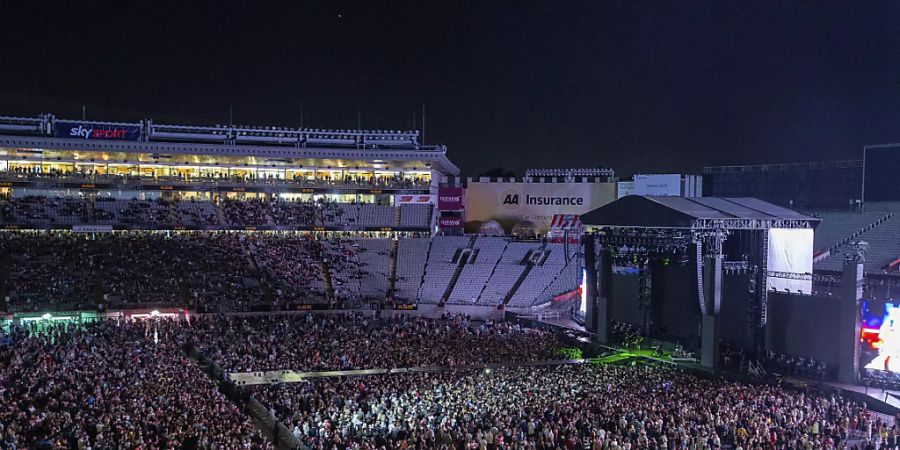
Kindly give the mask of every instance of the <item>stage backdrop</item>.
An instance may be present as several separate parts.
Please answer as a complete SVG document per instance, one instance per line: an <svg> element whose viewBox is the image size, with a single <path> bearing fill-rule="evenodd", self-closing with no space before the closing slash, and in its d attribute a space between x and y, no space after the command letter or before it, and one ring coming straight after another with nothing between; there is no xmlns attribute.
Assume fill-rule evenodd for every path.
<svg viewBox="0 0 900 450"><path fill-rule="evenodd" d="M768 267L769 271L794 273L799 274L811 274L813 266L813 229L769 229ZM792 293L810 294L812 289L812 280L797 280L778 277L769 277L767 281L769 288L778 291L787 290Z"/></svg>

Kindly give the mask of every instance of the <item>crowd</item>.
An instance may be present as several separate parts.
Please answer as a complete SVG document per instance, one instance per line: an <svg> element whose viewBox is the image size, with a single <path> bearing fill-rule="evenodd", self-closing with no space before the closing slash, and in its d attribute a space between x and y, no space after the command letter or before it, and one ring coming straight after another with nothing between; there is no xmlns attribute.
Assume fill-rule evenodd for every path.
<svg viewBox="0 0 900 450"><path fill-rule="evenodd" d="M164 182L218 183L255 184L285 184L328 187L359 187L404 188L429 188L430 179L423 177L378 176L374 177L347 175L343 177L332 177L326 173L322 173L316 178L303 173L295 173L285 178L281 173L276 174L268 173L255 174L251 172L243 173L209 172L193 175L185 173L166 175L153 174L144 176L136 173L126 174L112 174L99 172L95 170L83 168L79 170L61 170L53 168L45 171L39 167L15 167L9 171L0 171L0 178L19 180L46 181L60 180L68 181L136 182L143 181L155 183Z"/></svg>
<svg viewBox="0 0 900 450"><path fill-rule="evenodd" d="M60 197L28 196L13 198L6 196L0 196L0 222L9 224L28 223L39 223L67 225L90 222L90 215L88 205L83 199L75 197Z"/></svg>
<svg viewBox="0 0 900 450"><path fill-rule="evenodd" d="M0 257L4 258L1 268L5 282L3 290L14 308L25 310L36 310L40 308L52 308L79 309L84 306L96 304L95 288L99 281L93 276L97 262L98 249L91 245L80 236L73 234L61 234L48 239L38 234L25 233L21 234L0 234Z"/></svg>
<svg viewBox="0 0 900 450"><path fill-rule="evenodd" d="M327 299L339 306L353 299L353 291L346 291L348 279L357 278L369 269L330 250L334 245L345 246L351 241L342 237L326 238L309 234L288 234L201 232L166 233L158 232L95 234L70 233L0 233L0 256L8 262L1 272L0 292L8 295L12 309L30 311L44 307L80 309L131 307L144 305L185 306L204 311L245 311L264 305L269 309L291 309L295 304L324 303ZM327 274L322 268L331 262Z"/></svg>
<svg viewBox="0 0 900 450"><path fill-rule="evenodd" d="M67 228L73 225L110 225L118 228L135 229L173 229L181 227L207 228L247 228L274 227L289 228L337 227L353 229L360 228L376 228L401 225L397 223L384 224L376 215L360 215L358 209L361 204L299 199L265 198L232 199L224 197L217 201L190 198L118 199L107 197L90 198L34 196L18 197L0 196L0 224L24 228L45 227ZM403 226L427 229L430 214ZM381 214L396 217L397 207L379 204Z"/></svg>
<svg viewBox="0 0 900 450"><path fill-rule="evenodd" d="M436 320L403 316L375 319L353 314L286 314L257 316L206 315L179 322L106 320L85 325L37 324L31 329L15 328L0 344L0 449L94 448L255 449L270 446L239 409L218 391L216 385L185 352L192 344L227 372L293 369L299 371L374 368L431 368L419 371L378 375L310 378L302 382L240 388L261 402L308 449L382 449L447 448L474 450L532 449L603 450L657 449L778 449L897 448L900 428L858 404L834 394L763 383L749 384L689 374L668 366L640 363L523 365L519 363L559 359L562 343L557 336L511 323L474 322L464 316L446 316ZM494 369L470 368L469 364L510 363Z"/></svg>
<svg viewBox="0 0 900 450"><path fill-rule="evenodd" d="M309 315L275 315L250 317L218 316L195 320L193 332L200 348L227 372L252 372L290 369L300 371L425 367L560 359L561 342L556 335L507 323L474 323L462 316L451 316L438 319L429 319L401 316L382 319L367 319L354 314Z"/></svg>
<svg viewBox="0 0 900 450"><path fill-rule="evenodd" d="M0 348L0 449L263 449L271 447L241 411L217 390L216 383L205 375L197 364L188 358L173 324L162 322L156 324L103 321L83 327L56 325L47 327L41 332L16 331Z"/></svg>
<svg viewBox="0 0 900 450"><path fill-rule="evenodd" d="M311 449L350 448L449 448L479 450L488 449L569 449L817 449L842 448L852 438L866 437L882 442L882 448L895 448L899 429L873 417L865 407L833 395L824 395L763 384L753 385L697 377L671 369L647 365L625 366L583 364L455 371L434 373L410 373L359 377L319 378L303 382L254 388L254 394Z"/></svg>
<svg viewBox="0 0 900 450"><path fill-rule="evenodd" d="M271 287L272 304L276 306L285 306L293 300L302 299L315 302L324 302L326 295L324 277L320 261L320 242L309 235L296 236L255 235L247 237L248 253L261 274Z"/></svg>

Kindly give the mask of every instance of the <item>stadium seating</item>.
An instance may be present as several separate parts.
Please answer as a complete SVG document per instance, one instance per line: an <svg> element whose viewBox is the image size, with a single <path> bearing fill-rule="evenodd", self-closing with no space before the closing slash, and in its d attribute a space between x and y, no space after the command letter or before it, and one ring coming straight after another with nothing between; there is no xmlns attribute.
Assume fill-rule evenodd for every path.
<svg viewBox="0 0 900 450"><path fill-rule="evenodd" d="M399 241L396 261L397 267L397 273L394 288L394 297L397 301L413 303L417 301L422 282L431 244L431 238L406 238Z"/></svg>
<svg viewBox="0 0 900 450"><path fill-rule="evenodd" d="M554 243L545 245L543 250L533 255L533 266L522 283L512 295L508 304L511 307L528 307L547 299L554 295L574 289L578 284L578 280L573 275L571 286L566 281L567 277L561 275L568 265L573 265L574 253L570 248L569 260L566 260L565 244ZM555 281L559 278L559 283Z"/></svg>
<svg viewBox="0 0 900 450"><path fill-rule="evenodd" d="M497 305L502 303L508 293L519 279L527 266L525 262L526 256L535 251L540 249L540 244L532 242L509 242L488 281L479 299L478 304Z"/></svg>
<svg viewBox="0 0 900 450"><path fill-rule="evenodd" d="M426 230L430 228L432 209L431 205L405 205L398 207L368 204L300 201L276 199L240 199L224 198L217 201L190 199L156 199L140 200L136 199L60 197L29 196L18 198L0 198L0 224L25 228L69 228L74 225L106 225L129 229L161 229L186 227L203 229L218 228L301 228L326 227L346 230L396 228Z"/></svg>
<svg viewBox="0 0 900 450"><path fill-rule="evenodd" d="M390 276L391 252L392 241L388 239L368 239L363 238L353 240L354 254L358 263L359 273L360 294L363 298L384 299L387 294L389 280Z"/></svg>
<svg viewBox="0 0 900 450"><path fill-rule="evenodd" d="M358 205L354 204L338 203L329 203L324 205L323 210L323 225L327 227L349 227L356 226L359 221L359 210Z"/></svg>
<svg viewBox="0 0 900 450"><path fill-rule="evenodd" d="M431 238L410 237L398 239L322 236L295 233L199 232L132 232L89 235L69 232L6 232L0 238L9 260L3 292L9 297L12 310L62 309L66 305L89 308L158 305L182 305L203 310L247 310L263 305L281 309L292 304L310 304L332 302L347 308L392 298L399 303L439 303L496 306L511 298L510 306L525 307L548 301L553 295L572 290L578 285L578 269L573 261L566 265L563 245L513 241L509 238L438 236ZM105 212L137 204L141 215L152 218L167 214L199 214L193 209L206 202L182 202L177 205L116 200L100 202ZM391 255L396 243L397 255Z"/></svg>
<svg viewBox="0 0 900 450"><path fill-rule="evenodd" d="M436 236L432 240L425 268L424 279L419 288L418 297L420 303L437 303L441 302L465 251L467 251L472 239L468 237L448 236Z"/></svg>
<svg viewBox="0 0 900 450"><path fill-rule="evenodd" d="M431 221L432 209L431 205L400 205L400 222L399 226L403 228L428 228Z"/></svg>
<svg viewBox="0 0 900 450"><path fill-rule="evenodd" d="M366 204L359 205L359 220L358 225L362 227L372 227L376 228L389 227L393 227L397 226L397 211L394 207Z"/></svg>
<svg viewBox="0 0 900 450"><path fill-rule="evenodd" d="M815 233L815 252L829 250L832 254L813 265L816 270L840 271L844 260L841 254L849 251L852 244L859 241L868 242L868 248L865 254L867 272L879 272L893 261L900 257L900 215L893 213L831 213L816 214L822 221Z"/></svg>
<svg viewBox="0 0 900 450"><path fill-rule="evenodd" d="M448 302L452 304L456 303L463 304L476 304L487 282L494 270L506 246L506 240L498 237L478 237L466 261L449 297Z"/></svg>
<svg viewBox="0 0 900 450"><path fill-rule="evenodd" d="M885 217L886 213L850 213L824 212L815 214L821 221L820 225L815 229L814 248L816 252L828 250L848 239L849 237L862 232L866 229Z"/></svg>

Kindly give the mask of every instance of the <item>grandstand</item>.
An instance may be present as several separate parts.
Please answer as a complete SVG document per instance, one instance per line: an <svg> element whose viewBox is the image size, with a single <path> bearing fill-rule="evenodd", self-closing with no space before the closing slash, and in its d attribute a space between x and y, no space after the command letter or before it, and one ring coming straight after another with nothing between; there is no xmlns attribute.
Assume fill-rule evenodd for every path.
<svg viewBox="0 0 900 450"><path fill-rule="evenodd" d="M171 171L180 164L168 160L168 175L143 170L156 164L140 162L134 174L109 173L113 168L74 172L47 161L27 168L19 162L59 154L77 146L54 134L55 119L46 117L46 131L0 135L0 139L41 139L46 150L21 158L20 150L8 148L0 191L0 222L7 230L0 235L0 305L19 325L28 319L44 325L78 311L115 318L160 315L192 317L191 327L180 328L173 322L121 326L91 325L84 331L65 331L78 339L101 339L104 355L113 355L118 344L126 357L139 359L145 345L163 343L160 355L175 363L153 363L157 370L178 371L180 378L195 377L197 369L182 355L184 343L217 380L255 380L256 388L224 383L254 419L289 442L317 444L293 408L308 401L306 386L319 386L347 399L364 384L368 396L408 400L392 383L423 385L424 404L448 406L428 397L429 386L466 395L483 395L483 387L515 386L536 392L550 402L560 394L535 388L531 379L549 376L568 388L596 381L623 393L642 384L680 377L695 387L705 382L649 364L639 369L565 366L573 361L556 361L561 350L556 336L500 319L556 317L568 321L581 284L584 261L578 244L563 239L522 239L508 236L432 235L436 215L435 192L454 170L415 153L434 152L402 136L372 140L364 134L310 133L303 137L293 130L265 130L251 133L233 128L157 128L149 121L139 124L140 137L125 144L107 140L87 143L98 147L77 150L78 160L115 151L125 161L119 145L172 146L175 141L186 166L197 158L229 165L239 156L207 156L212 147L227 152L250 151L244 162L258 162L272 151L309 152L304 160L287 157L278 169L256 167L256 173ZM900 219L892 213L823 213L815 236L816 272L840 271L842 256L859 241L870 242L866 269L879 273L896 271L900 254ZM771 355L766 363L788 373L824 379L834 366L817 358L795 359L786 352ZM268 446L236 410L229 420L235 434L218 438L224 442L254 442L254 449ZM399 163L386 178L376 175L394 165L372 152L404 153L422 165L407 170ZM370 372L361 384L346 382L352 378L319 379L314 370L358 370ZM613 339L628 346L639 340L633 328L624 323L612 329ZM292 175L315 164L338 164L341 170L315 168L313 177ZM487 322L475 323L453 312L474 313ZM596 362L634 361L623 353ZM329 159L314 152L342 152L344 159ZM327 310L328 316L306 315L297 311ZM299 371L309 384L289 382ZM65 338L51 344L65 350L70 342ZM591 393L599 399L610 397L608 389ZM32 383L16 381L17 389L33 389ZM698 388L692 392L700 402L707 392ZM206 387L203 396L224 402ZM334 422L348 427L346 417L333 417ZM17 375L29 365L12 364ZM719 380L710 389L731 385Z"/></svg>
<svg viewBox="0 0 900 450"><path fill-rule="evenodd" d="M847 253L855 242L865 242L869 245L865 255L867 273L895 273L899 270L897 261L900 257L900 215L892 212L838 213L834 212L825 212L816 214L822 221L821 226L816 230L814 247L816 254L814 270L832 272L840 271L843 261L842 255Z"/></svg>
<svg viewBox="0 0 900 450"><path fill-rule="evenodd" d="M400 239L330 236L305 233L224 232L206 231L86 233L9 231L0 234L1 256L7 263L0 273L0 294L8 298L8 312L47 310L179 306L205 311L247 311L290 308L299 305L348 308L381 303L388 299L407 304L441 304L525 308L549 302L553 296L573 290L579 285L580 264L572 254L566 264L564 244L545 244L498 237L409 237Z"/></svg>
<svg viewBox="0 0 900 450"><path fill-rule="evenodd" d="M50 114L34 118L0 117L0 218L7 229L67 229L79 225L104 225L119 229L317 229L382 231L403 230L429 230L435 218L434 201L438 185L460 171L446 156L446 147L419 144L417 131L335 130L277 127L162 125L148 119L133 123L61 120ZM406 204L400 198L413 197L424 203Z"/></svg>

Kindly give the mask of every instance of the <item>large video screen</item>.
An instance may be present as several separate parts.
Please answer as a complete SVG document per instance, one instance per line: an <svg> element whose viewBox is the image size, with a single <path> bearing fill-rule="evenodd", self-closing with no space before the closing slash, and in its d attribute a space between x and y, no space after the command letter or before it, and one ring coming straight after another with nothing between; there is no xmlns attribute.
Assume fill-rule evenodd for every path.
<svg viewBox="0 0 900 450"><path fill-rule="evenodd" d="M900 202L900 182L897 181L900 174L900 145L885 147L866 147L865 152L864 183L864 201L869 202Z"/></svg>
<svg viewBox="0 0 900 450"><path fill-rule="evenodd" d="M862 319L861 334L861 365L868 369L895 372L900 372L900 304L863 301L861 315Z"/></svg>

